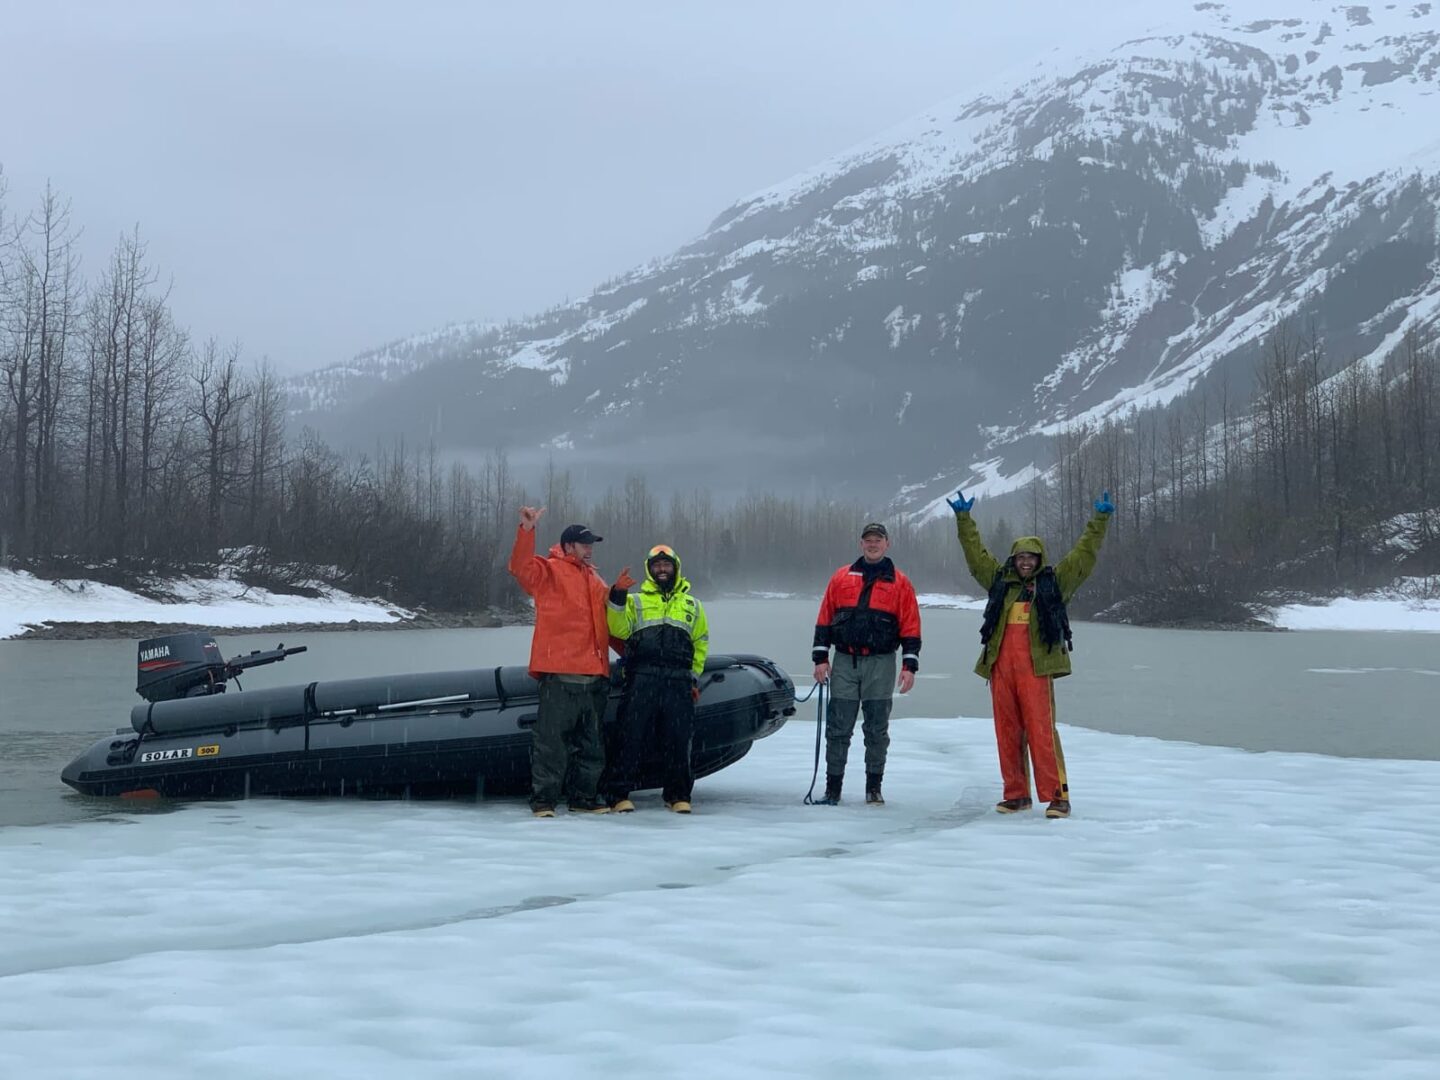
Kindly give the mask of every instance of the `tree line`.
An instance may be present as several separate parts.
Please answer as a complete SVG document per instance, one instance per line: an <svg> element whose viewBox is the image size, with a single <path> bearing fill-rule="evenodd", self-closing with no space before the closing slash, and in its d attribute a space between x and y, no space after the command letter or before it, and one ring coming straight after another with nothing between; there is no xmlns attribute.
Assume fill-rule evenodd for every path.
<svg viewBox="0 0 1440 1080"><path fill-rule="evenodd" d="M1296 595L1331 595L1389 585L1404 576L1414 596L1440 596L1440 501L1435 470L1440 454L1440 353L1431 337L1412 331L1382 362L1328 357L1320 335L1287 321L1268 333L1249 394L1238 396L1224 375L1168 407L1139 410L1067 431L1055 440L1054 467L1032 494L1032 524L1069 537L1077 532L1091 489L1112 489L1119 507L1097 574L1082 603L1147 623L1195 620L1234 623L1246 621L1252 605Z"/></svg>
<svg viewBox="0 0 1440 1080"><path fill-rule="evenodd" d="M520 600L505 567L520 504L546 505L540 543L552 543L565 523L582 520L606 537L599 559L611 575L659 541L675 546L698 589L818 590L834 567L854 557L863 522L886 521L898 561L924 592L973 592L948 515L925 520L880 506L756 493L720 506L707 491L661 494L638 473L593 499L582 496L568 471L552 465L537 477L520 478L500 449L473 466L445 459L434 446L395 441L365 454L340 454L309 431L288 432L282 384L266 363L247 360L239 346L194 338L178 324L138 231L119 238L105 266L89 280L81 274L69 207L49 190L32 213L9 221L0 200L0 561L45 575L95 577L127 585L225 566L248 583L301 591L325 584L435 610L475 611ZM1333 363L1319 337L1286 325L1272 331L1251 389L1242 397L1221 377L1177 403L1073 427L1053 439L1049 471L1020 494L975 510L984 536L1003 555L1015 533L1039 533L1057 558L1079 533L1100 490L1111 490L1119 506L1094 580L1077 598L1077 615L1104 609L1135 621L1244 621L1255 602L1290 589L1312 592L1387 583L1400 571L1433 576L1440 570L1435 488L1440 454L1440 361L1433 343L1413 334L1381 365Z"/></svg>
<svg viewBox="0 0 1440 1080"><path fill-rule="evenodd" d="M0 377L4 381L0 428L0 554L27 564L74 557L117 565L175 563L210 557L241 529L253 529L285 466L282 394L269 366L244 364L238 346L223 346L213 339L197 343L177 324L138 231L120 238L105 267L90 281L82 278L68 205L48 189L36 210L17 223L0 220Z"/></svg>

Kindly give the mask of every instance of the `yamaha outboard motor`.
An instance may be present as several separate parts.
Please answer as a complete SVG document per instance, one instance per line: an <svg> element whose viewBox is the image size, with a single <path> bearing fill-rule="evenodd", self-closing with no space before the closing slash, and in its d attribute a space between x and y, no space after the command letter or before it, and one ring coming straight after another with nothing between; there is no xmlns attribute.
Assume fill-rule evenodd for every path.
<svg viewBox="0 0 1440 1080"><path fill-rule="evenodd" d="M224 693L227 681L248 668L281 661L287 656L306 651L306 646L287 648L282 645L273 650L256 651L225 661L212 635L190 632L141 641L138 648L137 693L150 702Z"/></svg>

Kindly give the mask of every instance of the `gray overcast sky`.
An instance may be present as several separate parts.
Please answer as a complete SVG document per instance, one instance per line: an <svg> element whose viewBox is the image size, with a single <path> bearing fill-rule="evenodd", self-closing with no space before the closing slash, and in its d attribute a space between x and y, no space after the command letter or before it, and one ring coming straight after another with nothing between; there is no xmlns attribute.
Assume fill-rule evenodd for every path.
<svg viewBox="0 0 1440 1080"><path fill-rule="evenodd" d="M677 248L728 205L1009 69L1025 70L1090 38L1112 43L1146 5L1128 0L1067 0L850 3L839 0L715 0L711 2L405 3L0 0L0 153L11 216L29 211L48 179L71 203L88 277L98 273L119 234L138 224L154 265L173 282L172 309L196 336L239 340L252 360L267 354L284 373L323 366L389 340L457 321L528 314L588 291L601 280Z"/></svg>

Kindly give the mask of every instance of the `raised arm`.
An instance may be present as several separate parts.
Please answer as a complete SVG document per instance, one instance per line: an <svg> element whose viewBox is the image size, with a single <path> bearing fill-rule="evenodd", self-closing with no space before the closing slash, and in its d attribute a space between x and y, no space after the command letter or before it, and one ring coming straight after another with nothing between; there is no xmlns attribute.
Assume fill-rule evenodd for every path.
<svg viewBox="0 0 1440 1080"><path fill-rule="evenodd" d="M994 581L995 574L1001 565L987 549L970 513L976 498L965 499L962 492L958 491L953 499L947 498L947 502L955 512L958 538L966 560L968 570L983 592L988 593Z"/></svg>
<svg viewBox="0 0 1440 1080"><path fill-rule="evenodd" d="M1068 601L1094 570L1114 507L1109 492L1105 492L1094 504L1095 511L1072 550L1056 566L1056 575L1063 599Z"/></svg>
<svg viewBox="0 0 1440 1080"><path fill-rule="evenodd" d="M547 573L546 561L535 554L535 528L539 518L544 512L544 508L521 507L520 520L507 569L525 591L533 597L541 585Z"/></svg>
<svg viewBox="0 0 1440 1080"><path fill-rule="evenodd" d="M636 619L636 602L633 596L628 595L627 591L635 582L627 565L621 572L614 585L609 589L606 608L608 633L613 637L626 642L633 632Z"/></svg>

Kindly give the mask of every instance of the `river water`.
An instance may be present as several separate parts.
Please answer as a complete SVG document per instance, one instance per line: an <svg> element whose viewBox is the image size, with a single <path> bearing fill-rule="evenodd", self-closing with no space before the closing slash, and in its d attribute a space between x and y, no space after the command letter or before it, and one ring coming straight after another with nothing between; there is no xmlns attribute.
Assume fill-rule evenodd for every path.
<svg viewBox="0 0 1440 1080"><path fill-rule="evenodd" d="M1057 684L1059 722L1112 732L1264 751L1301 751L1343 756L1440 759L1440 634L1368 632L1218 632L1146 629L1079 622L1075 628L1075 674ZM94 740L127 725L134 694L135 641L0 641L0 826L82 820L117 813L116 802L81 797L60 784L59 771L72 757ZM378 674L520 664L528 659L529 627L495 629L309 633L283 642L308 645L309 652L252 672L243 681L247 689ZM904 739L904 717L990 717L988 687L970 671L978 652L979 612L971 610L925 609L921 674L912 693L896 700L892 738ZM707 604L714 651L760 653L780 662L803 690L810 685L809 646L817 604L811 600L716 600ZM226 656L277 645L277 636L216 635ZM812 722L813 709L802 705L794 722Z"/></svg>

